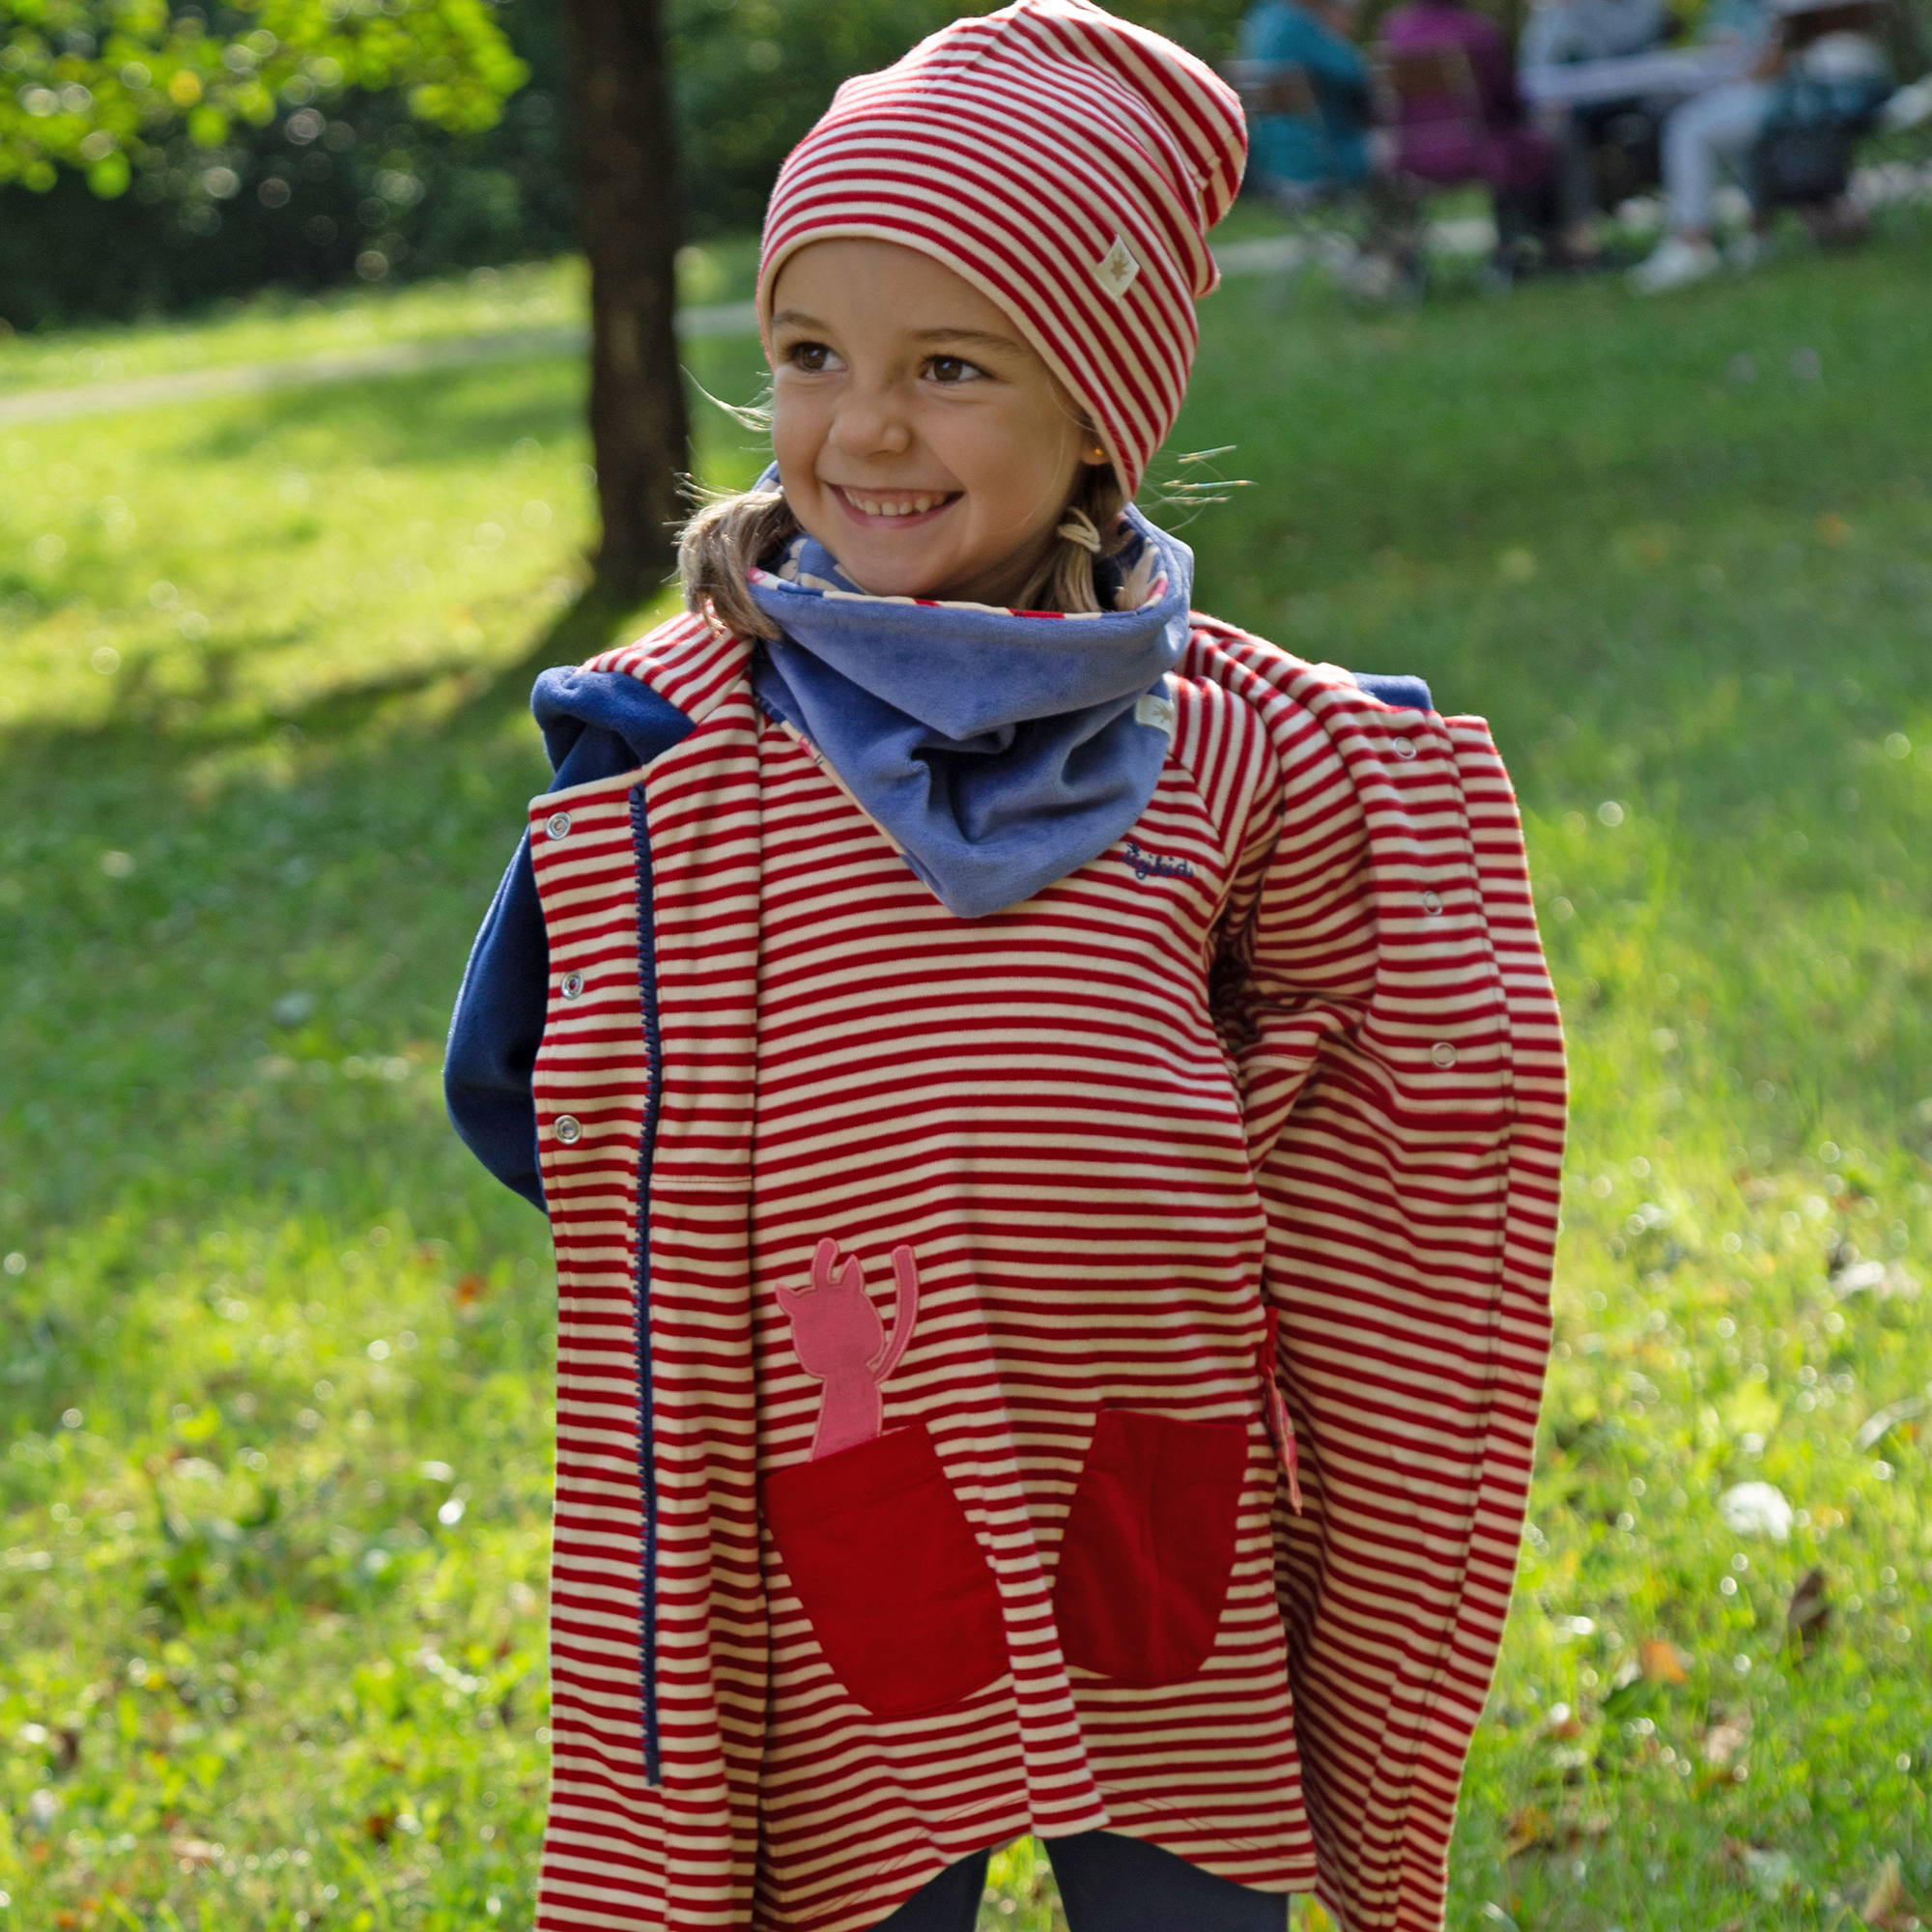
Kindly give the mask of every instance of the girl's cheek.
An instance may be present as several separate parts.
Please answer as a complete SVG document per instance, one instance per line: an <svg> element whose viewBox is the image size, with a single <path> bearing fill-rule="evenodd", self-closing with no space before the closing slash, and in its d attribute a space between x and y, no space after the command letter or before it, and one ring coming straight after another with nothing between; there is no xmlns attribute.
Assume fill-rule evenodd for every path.
<svg viewBox="0 0 1932 1932"><path fill-rule="evenodd" d="M781 392L775 392L772 424L772 439L774 453L781 465L788 468L802 459L810 456L815 445L810 412L798 406L795 400L788 404Z"/></svg>

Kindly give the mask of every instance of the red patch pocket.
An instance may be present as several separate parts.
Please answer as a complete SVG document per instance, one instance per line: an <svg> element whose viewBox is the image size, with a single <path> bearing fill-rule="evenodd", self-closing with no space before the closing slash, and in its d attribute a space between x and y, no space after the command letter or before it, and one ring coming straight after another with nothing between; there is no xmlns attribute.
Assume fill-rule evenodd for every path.
<svg viewBox="0 0 1932 1932"><path fill-rule="evenodd" d="M1142 1689L1176 1683L1197 1674L1212 1648L1233 1568L1240 1499L1248 1462L1247 1430L1240 1422L1198 1424L1133 1409L1102 1408L1065 1523L1053 1605L1066 1662Z"/></svg>
<svg viewBox="0 0 1932 1932"><path fill-rule="evenodd" d="M923 1426L916 1425L766 1477L762 1508L782 1560L830 1666L855 1699L875 1717L904 1717L952 1706L1006 1673L1009 1665L997 1583Z"/></svg>

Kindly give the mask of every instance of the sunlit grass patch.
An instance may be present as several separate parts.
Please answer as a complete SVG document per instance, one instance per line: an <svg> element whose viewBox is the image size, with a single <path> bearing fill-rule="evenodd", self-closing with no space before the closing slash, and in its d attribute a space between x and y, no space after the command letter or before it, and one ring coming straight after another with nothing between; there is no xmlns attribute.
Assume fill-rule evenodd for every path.
<svg viewBox="0 0 1932 1932"><path fill-rule="evenodd" d="M30 388L60 387L392 343L418 342L582 323L584 316L584 281L581 263L565 262L478 270L463 277L399 285L390 291L349 288L302 298L272 290L250 299L220 302L212 318L190 327L172 320L146 325L0 337L0 396Z"/></svg>
<svg viewBox="0 0 1932 1932"><path fill-rule="evenodd" d="M287 721L344 686L407 688L503 662L576 592L587 532L590 479L574 408L582 379L571 357L343 387L318 412L314 391L155 409L84 425L34 425L0 436L0 628L8 662L0 717L17 724L93 725L135 716L165 730L250 728L264 712Z"/></svg>
<svg viewBox="0 0 1932 1932"><path fill-rule="evenodd" d="M543 1620L550 1463L549 1396L540 1364L553 1291L536 1217L486 1260L412 1228L401 1213L348 1232L332 1217L289 1215L252 1226L229 1209L181 1223L110 1220L53 1243L8 1284L13 1350L4 1370L17 1427L0 1474L8 1545L1 1562L0 1804L14 1824L0 1839L0 1877L20 1924L115 1923L116 1899L139 1923L320 1924L407 1901L410 1924L455 1927L491 1910L524 1913L545 1780Z"/></svg>

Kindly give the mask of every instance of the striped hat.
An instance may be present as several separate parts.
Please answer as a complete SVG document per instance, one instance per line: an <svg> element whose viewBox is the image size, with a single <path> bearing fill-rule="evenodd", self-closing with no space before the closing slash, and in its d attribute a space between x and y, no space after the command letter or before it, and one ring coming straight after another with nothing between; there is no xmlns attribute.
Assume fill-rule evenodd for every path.
<svg viewBox="0 0 1932 1932"><path fill-rule="evenodd" d="M1199 333L1193 306L1219 279L1205 238L1236 195L1247 147L1239 99L1207 66L1167 40L1081 0L1017 0L993 14L953 21L885 71L848 80L781 169L766 214L758 305L767 347L777 271L798 247L838 236L880 239L921 250L966 279L1005 310L1092 418L1129 496L1179 414Z"/></svg>

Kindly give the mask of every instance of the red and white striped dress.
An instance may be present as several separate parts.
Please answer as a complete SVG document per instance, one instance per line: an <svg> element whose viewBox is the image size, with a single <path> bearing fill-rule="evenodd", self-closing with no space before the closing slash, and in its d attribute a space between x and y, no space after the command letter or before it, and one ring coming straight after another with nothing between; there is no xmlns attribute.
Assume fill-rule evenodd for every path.
<svg viewBox="0 0 1932 1932"><path fill-rule="evenodd" d="M1507 1609L1545 1355L1563 1114L1561 1034L1535 933L1514 799L1482 723L1386 708L1337 675L1205 619L1168 685L1177 724L1161 784L1128 838L1024 904L972 923L949 915L797 737L753 705L747 644L682 617L592 667L639 676L695 723L647 767L534 800L531 853L550 943L551 1004L534 1093L562 1296L553 1634L554 1779L537 1921L554 1932L712 1926L862 1932L956 1859L1017 1834L1106 1829L1149 1839L1244 1886L1319 1892L1350 1932L1440 1926L1454 1797ZM820 1359L840 1311L885 1348L856 1392ZM1293 1419L1306 1508L1295 1515L1264 1415L1271 1373Z"/></svg>

